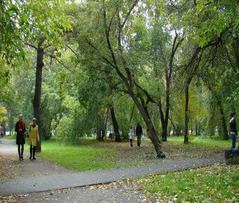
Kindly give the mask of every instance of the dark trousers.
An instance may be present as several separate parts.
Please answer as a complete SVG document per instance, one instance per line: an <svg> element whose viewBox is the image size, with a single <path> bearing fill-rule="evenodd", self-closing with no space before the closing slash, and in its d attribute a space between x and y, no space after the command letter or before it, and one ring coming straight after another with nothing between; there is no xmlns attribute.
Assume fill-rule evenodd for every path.
<svg viewBox="0 0 239 203"><path fill-rule="evenodd" d="M130 146L133 147L133 139L130 139Z"/></svg>
<svg viewBox="0 0 239 203"><path fill-rule="evenodd" d="M36 147L31 145L30 146L30 160L31 158L35 159L35 155Z"/></svg>
<svg viewBox="0 0 239 203"><path fill-rule="evenodd" d="M23 158L24 146L24 144L18 144L18 152L19 158Z"/></svg>
<svg viewBox="0 0 239 203"><path fill-rule="evenodd" d="M232 148L235 148L236 146L236 140L237 138L236 133L231 133L232 144Z"/></svg>
<svg viewBox="0 0 239 203"><path fill-rule="evenodd" d="M141 135L137 135L137 146L140 146L141 144Z"/></svg>

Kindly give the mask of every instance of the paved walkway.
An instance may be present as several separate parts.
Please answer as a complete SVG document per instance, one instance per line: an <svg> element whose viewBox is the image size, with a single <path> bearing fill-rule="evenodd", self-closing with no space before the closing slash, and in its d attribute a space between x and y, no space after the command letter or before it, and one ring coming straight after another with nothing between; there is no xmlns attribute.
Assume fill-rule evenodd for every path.
<svg viewBox="0 0 239 203"><path fill-rule="evenodd" d="M157 174L161 174L170 171L176 171L195 168L201 167L209 165L216 163L224 163L223 157L219 156L204 158L199 159L197 158L193 159L175 160L162 160L158 162L160 163L141 167L137 167L122 169L100 170L93 172L67 172L60 174L53 174L37 176L29 177L19 177L7 182L0 182L0 195L6 195L22 193L39 192L47 191L66 188L79 187L107 183L120 180L147 175Z"/></svg>

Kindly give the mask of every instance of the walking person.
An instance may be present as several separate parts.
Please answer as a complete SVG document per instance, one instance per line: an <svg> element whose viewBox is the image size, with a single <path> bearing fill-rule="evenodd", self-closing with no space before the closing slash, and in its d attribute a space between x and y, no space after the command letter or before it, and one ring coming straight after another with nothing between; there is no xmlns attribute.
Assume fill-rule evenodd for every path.
<svg viewBox="0 0 239 203"><path fill-rule="evenodd" d="M15 130L17 134L16 137L16 143L18 146L18 152L19 160L23 160L24 147L25 141L25 124L23 120L23 117L24 116L20 115L18 120L15 126Z"/></svg>
<svg viewBox="0 0 239 203"><path fill-rule="evenodd" d="M137 141L137 145L139 148L141 144L142 134L142 128L140 124L138 123L137 122L136 131Z"/></svg>
<svg viewBox="0 0 239 203"><path fill-rule="evenodd" d="M39 141L39 133L38 126L36 122L37 121L36 118L33 118L32 124L30 125L29 132L29 136L30 152L30 158L28 159L33 160L31 159L35 160L36 159L35 156L36 148L37 144Z"/></svg>
<svg viewBox="0 0 239 203"><path fill-rule="evenodd" d="M230 115L230 133L232 141L232 149L236 148L237 131L236 124L235 116L235 112L231 112Z"/></svg>
<svg viewBox="0 0 239 203"><path fill-rule="evenodd" d="M130 146L133 147L134 131L134 128L131 126L129 133Z"/></svg>

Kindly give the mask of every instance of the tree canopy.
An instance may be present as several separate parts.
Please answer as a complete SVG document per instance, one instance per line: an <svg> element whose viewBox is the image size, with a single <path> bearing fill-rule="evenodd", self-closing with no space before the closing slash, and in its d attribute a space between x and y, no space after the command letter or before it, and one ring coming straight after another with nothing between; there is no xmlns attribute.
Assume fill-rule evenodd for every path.
<svg viewBox="0 0 239 203"><path fill-rule="evenodd" d="M70 1L58 0L6 1L2 0L0 4L0 71L0 108L6 108L8 112L8 120L11 127L15 118L19 113L23 113L28 123L33 115L39 119L41 137L48 138L55 136L62 141L78 142L82 136L95 136L99 141L110 135L114 137L116 142L127 138L130 127L140 123L143 127L145 136L150 138L159 158L165 156L161 147L161 140L166 141L169 135L183 135L187 144L189 135L206 136L218 136L223 139L228 139L228 114L232 111L238 111L239 29L239 2L228 0L217 1L209 0L180 0L176 1L130 0ZM1 113L0 122L3 117Z"/></svg>

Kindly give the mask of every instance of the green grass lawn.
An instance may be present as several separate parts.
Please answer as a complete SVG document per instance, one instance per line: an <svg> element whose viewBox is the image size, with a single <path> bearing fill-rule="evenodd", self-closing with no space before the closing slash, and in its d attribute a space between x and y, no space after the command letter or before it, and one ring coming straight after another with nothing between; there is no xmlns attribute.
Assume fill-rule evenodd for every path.
<svg viewBox="0 0 239 203"><path fill-rule="evenodd" d="M58 143L55 141L49 140L51 141L47 141L43 142L42 147L42 152L40 156L48 160L52 161L65 167L71 169L78 171L94 170L101 169L113 168L115 164L114 161L115 151L110 149L96 148L92 146L86 146L81 144L77 145L63 144Z"/></svg>
<svg viewBox="0 0 239 203"><path fill-rule="evenodd" d="M207 137L203 137L189 136L189 144L187 144L184 146L191 145L211 148L217 147L222 148L228 148L230 145L230 140L226 140L214 139ZM172 136L168 137L168 142L176 145L181 144L182 144L184 139L183 136Z"/></svg>
<svg viewBox="0 0 239 203"><path fill-rule="evenodd" d="M126 167L130 167L143 165L147 165L151 163L158 163L152 143L147 139L142 140L142 147L138 148L137 146L129 147L129 143L127 142L116 143L108 140L104 142L99 142L93 139L86 139L82 138L79 144L75 145L67 144L59 144L55 139L42 142L42 152L39 156L54 162L67 168L79 171ZM167 142L162 144L163 150L169 159L174 159L196 157L204 157L213 155L221 152L230 145L230 141L213 140L206 138L191 137L188 145L183 144L183 137L169 137Z"/></svg>
<svg viewBox="0 0 239 203"><path fill-rule="evenodd" d="M166 175L149 176L139 180L138 181L143 191L149 196L153 196L160 200L160 202L218 202L239 202L239 166L213 165L213 166L204 168L187 171L172 173L164 174Z"/></svg>

